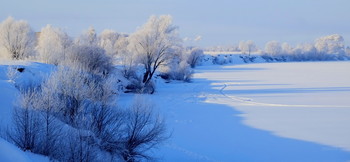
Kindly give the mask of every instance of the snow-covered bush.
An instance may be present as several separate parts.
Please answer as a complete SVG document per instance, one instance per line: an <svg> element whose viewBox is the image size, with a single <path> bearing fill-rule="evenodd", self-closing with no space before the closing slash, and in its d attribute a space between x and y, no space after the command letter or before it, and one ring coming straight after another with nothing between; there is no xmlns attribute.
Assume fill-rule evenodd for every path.
<svg viewBox="0 0 350 162"><path fill-rule="evenodd" d="M226 64L231 62L231 59L226 55L218 54L220 55L214 56L214 57L212 61L213 61L213 64L216 64L221 65Z"/></svg>
<svg viewBox="0 0 350 162"><path fill-rule="evenodd" d="M80 68L59 65L56 71L53 72L50 77L37 88L29 91L23 91L18 101L18 105L14 112L13 122L14 126L7 131L9 140L24 150L28 150L34 153L45 155L55 160L64 161L103 161L109 159L119 161L123 159L130 161L147 157L146 151L152 148L165 139L165 125L156 114L152 111L153 105L150 105L140 100L136 100L132 108L126 108L124 109L116 107L116 85L117 78L113 75L97 75Z"/></svg>
<svg viewBox="0 0 350 162"><path fill-rule="evenodd" d="M68 66L77 68L78 69L82 69L88 72L101 75L105 75L110 73L113 69L112 61L110 57L104 53L106 51L99 47L95 46L79 45L77 45L69 51L63 64Z"/></svg>
<svg viewBox="0 0 350 162"><path fill-rule="evenodd" d="M181 81L190 82L192 78L193 72L192 68L191 67L187 62L186 60L179 60L168 64L167 67L162 68L165 69L162 73L161 76L163 79L172 80L177 80Z"/></svg>
<svg viewBox="0 0 350 162"><path fill-rule="evenodd" d="M189 49L186 53L187 53L187 62L191 67L192 68L193 68L199 64L201 58L203 57L204 53L202 49L198 48L193 48Z"/></svg>
<svg viewBox="0 0 350 162"><path fill-rule="evenodd" d="M8 17L7 19L3 21L0 25L0 53L3 57L7 58L11 58L17 60L26 58L32 55L34 50L35 38L35 34L27 22L22 20L17 21L12 18L13 17Z"/></svg>

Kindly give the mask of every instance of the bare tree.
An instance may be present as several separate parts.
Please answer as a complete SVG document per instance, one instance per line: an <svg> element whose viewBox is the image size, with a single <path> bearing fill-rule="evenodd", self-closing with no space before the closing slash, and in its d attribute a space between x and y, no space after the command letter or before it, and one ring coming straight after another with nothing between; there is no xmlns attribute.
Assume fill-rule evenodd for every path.
<svg viewBox="0 0 350 162"><path fill-rule="evenodd" d="M39 121L39 116L38 112L34 109L35 105L34 101L37 93L34 91L26 91L20 96L18 106L15 107L13 114L13 127L8 129L8 135L11 142L12 142L20 148L25 151L27 150L32 151L36 151L37 148L38 150L38 139L40 131L41 124Z"/></svg>
<svg viewBox="0 0 350 162"><path fill-rule="evenodd" d="M50 89L53 87L48 87L48 84L42 84L41 89L33 100L35 103L35 109L40 112L41 116L40 117L40 121L42 125L39 136L40 141L39 142L39 148L38 153L51 157L56 158L60 158L61 151L60 146L63 135L62 131L63 127L63 123L54 116L58 111L58 106L59 104L57 98L53 97L56 95L54 90Z"/></svg>
<svg viewBox="0 0 350 162"><path fill-rule="evenodd" d="M91 162L96 161L97 157L97 151L99 150L95 150L96 148L90 143L89 142L89 137L91 137L91 135L88 131L80 129L72 129L67 132L66 141L64 146L66 150L64 150L65 154L58 160L64 161L75 162Z"/></svg>
<svg viewBox="0 0 350 162"><path fill-rule="evenodd" d="M126 126L124 144L124 149L121 153L124 160L130 162L137 161L137 159L147 158L145 159L151 158L146 153L146 151L150 150L163 141L169 137L166 134L166 129L164 121L158 115L153 112L151 104L141 98L136 98L127 117L126 122Z"/></svg>
<svg viewBox="0 0 350 162"><path fill-rule="evenodd" d="M0 45L4 50L5 48L5 53L9 55L12 59L22 59L28 56L32 53L34 46L35 34L32 30L28 23L22 20L19 21L15 21L12 17L9 17L1 23L0 28Z"/></svg>

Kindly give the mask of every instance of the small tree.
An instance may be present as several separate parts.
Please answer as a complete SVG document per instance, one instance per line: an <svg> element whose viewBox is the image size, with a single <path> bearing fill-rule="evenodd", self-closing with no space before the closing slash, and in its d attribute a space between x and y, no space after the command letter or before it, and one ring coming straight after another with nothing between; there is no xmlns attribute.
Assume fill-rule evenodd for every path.
<svg viewBox="0 0 350 162"><path fill-rule="evenodd" d="M245 42L243 41L242 40L239 44L239 49L240 49L242 53L246 54L247 53L249 57L251 53L252 52L257 50L257 48L255 44L252 40L249 40Z"/></svg>
<svg viewBox="0 0 350 162"><path fill-rule="evenodd" d="M14 126L8 130L8 135L11 142L12 142L20 148L25 151L37 151L39 147L38 144L38 139L42 124L39 121L39 115L37 111L35 111L35 100L37 93L34 91L26 91L21 95L19 101L19 105L15 107L13 114L13 122Z"/></svg>
<svg viewBox="0 0 350 162"><path fill-rule="evenodd" d="M7 19L3 21L0 25L0 47L4 49L6 54L11 57L11 58L16 60L23 59L26 57L30 56L34 48L35 34L31 28L28 23L22 20L18 21L15 21L12 17L8 17Z"/></svg>
<svg viewBox="0 0 350 162"><path fill-rule="evenodd" d="M39 142L40 147L39 148L38 153L47 156L52 157L56 159L60 158L61 152L62 150L60 145L62 141L63 137L63 133L62 132L63 126L62 122L55 117L55 115L59 110L58 108L60 104L57 99L57 95L54 88L49 86L50 84L45 83L40 86L41 91L37 91L36 99L35 97L32 102L35 102L35 109L40 112L40 121L42 125L39 136L40 141Z"/></svg>

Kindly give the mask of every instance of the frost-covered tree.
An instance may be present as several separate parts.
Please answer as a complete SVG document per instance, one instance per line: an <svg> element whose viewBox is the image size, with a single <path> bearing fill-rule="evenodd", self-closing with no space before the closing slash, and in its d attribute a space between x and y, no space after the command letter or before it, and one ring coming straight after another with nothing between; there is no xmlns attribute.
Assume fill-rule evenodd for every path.
<svg viewBox="0 0 350 162"><path fill-rule="evenodd" d="M336 54L340 55L345 53L344 50L344 40L342 36L338 34L335 34L331 35L319 38L315 40L315 47L319 53L330 54Z"/></svg>
<svg viewBox="0 0 350 162"><path fill-rule="evenodd" d="M318 54L316 49L313 44L309 43L302 43L304 44L299 44L293 49L293 53L291 55L293 60L297 61L312 60L320 60L318 59L323 58Z"/></svg>
<svg viewBox="0 0 350 162"><path fill-rule="evenodd" d="M3 21L0 25L0 47L3 51L3 54L7 57L18 60L18 59L22 59L31 55L33 51L35 42L35 34L27 22L22 20L17 21L12 18L13 17L8 17L7 19Z"/></svg>
<svg viewBox="0 0 350 162"><path fill-rule="evenodd" d="M61 65L56 72L52 74L46 83L45 87L50 87L52 90L52 95L51 93L52 100L56 100L58 104L54 109L59 112L59 116L61 120L74 126L79 125L79 120L82 116L84 112L85 102L86 104L87 99L91 98L90 94L93 94L94 86L93 82L90 82L91 78L87 72L78 68L68 68Z"/></svg>
<svg viewBox="0 0 350 162"><path fill-rule="evenodd" d="M46 63L55 64L55 65L59 64L59 62L65 59L65 55L66 55L72 43L72 41L70 37L64 32L61 29L52 27L51 25L47 25L46 27L42 28L42 29L39 35L36 50L38 51L39 57L40 60Z"/></svg>
<svg viewBox="0 0 350 162"><path fill-rule="evenodd" d="M289 54L293 54L293 47L287 43L285 41L283 44L282 42L281 48L282 52L284 55Z"/></svg>
<svg viewBox="0 0 350 162"><path fill-rule="evenodd" d="M112 56L117 54L117 50L118 50L116 46L117 46L117 42L120 36L121 35L112 30L104 30L99 36L99 43L98 43L100 47L104 49L108 55Z"/></svg>
<svg viewBox="0 0 350 162"><path fill-rule="evenodd" d="M78 37L75 42L78 45L95 46L99 45L98 44L98 40L97 35L95 29L91 26Z"/></svg>
<svg viewBox="0 0 350 162"><path fill-rule="evenodd" d="M247 40L249 41L241 41L239 44L239 49L240 49L242 53L247 54L248 54L249 57L251 53L252 52L257 50L257 48L255 44L252 40Z"/></svg>
<svg viewBox="0 0 350 162"><path fill-rule="evenodd" d="M266 43L265 47L265 51L266 53L271 55L274 56L278 55L282 53L282 49L280 43L276 41L270 41Z"/></svg>
<svg viewBox="0 0 350 162"><path fill-rule="evenodd" d="M172 23L172 17L168 15L158 16L151 16L147 23L145 24L138 30L130 36L130 41L129 48L132 52L136 54L140 63L144 65L145 71L142 82L147 86L149 84L154 74L158 67L167 61L170 55L174 54L174 48L179 45L180 40L177 32L177 28Z"/></svg>

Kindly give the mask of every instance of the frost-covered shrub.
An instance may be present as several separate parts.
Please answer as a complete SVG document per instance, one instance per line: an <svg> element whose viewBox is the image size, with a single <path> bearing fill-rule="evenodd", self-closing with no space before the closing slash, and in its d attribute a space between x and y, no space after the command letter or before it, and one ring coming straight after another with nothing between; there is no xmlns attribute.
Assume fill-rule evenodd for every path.
<svg viewBox="0 0 350 162"><path fill-rule="evenodd" d="M193 68L199 64L204 54L202 49L198 48L193 48L186 52L187 54L186 53L187 57L187 62L191 67L192 68Z"/></svg>
<svg viewBox="0 0 350 162"><path fill-rule="evenodd" d="M256 56L244 55L240 55L239 57L246 63L253 62L254 62L254 61L256 58Z"/></svg>
<svg viewBox="0 0 350 162"><path fill-rule="evenodd" d="M104 75L108 74L112 71L113 67L111 58L105 54L105 51L99 47L95 46L77 45L79 46L74 47L68 54L65 61L64 65L65 65L79 69L83 69L84 70L95 74Z"/></svg>
<svg viewBox="0 0 350 162"><path fill-rule="evenodd" d="M197 57L197 56L199 57L194 60L191 61L199 62L200 53L202 53L197 49L189 51L194 53L186 53L179 49L179 51L171 57L166 65L162 66L160 70L160 75L163 79L170 80L176 80L188 82L190 81L192 77L193 71L189 63L188 62L188 56L192 56ZM191 58L189 59L193 59L195 58Z"/></svg>
<svg viewBox="0 0 350 162"><path fill-rule="evenodd" d="M130 82L126 87L126 91L124 92L128 93L132 92L133 93L144 93L153 94L155 91L155 84L151 81L147 83L143 83L141 78L132 78L131 80L130 78Z"/></svg>
<svg viewBox="0 0 350 162"><path fill-rule="evenodd" d="M171 69L168 73L170 79L183 81L188 82L191 80L193 73L193 71L189 64L185 61L184 60L177 64L173 64L170 69Z"/></svg>
<svg viewBox="0 0 350 162"><path fill-rule="evenodd" d="M221 65L226 64L230 62L229 58L226 56L222 55L218 54L220 55L214 56L213 63L214 64L216 64Z"/></svg>

